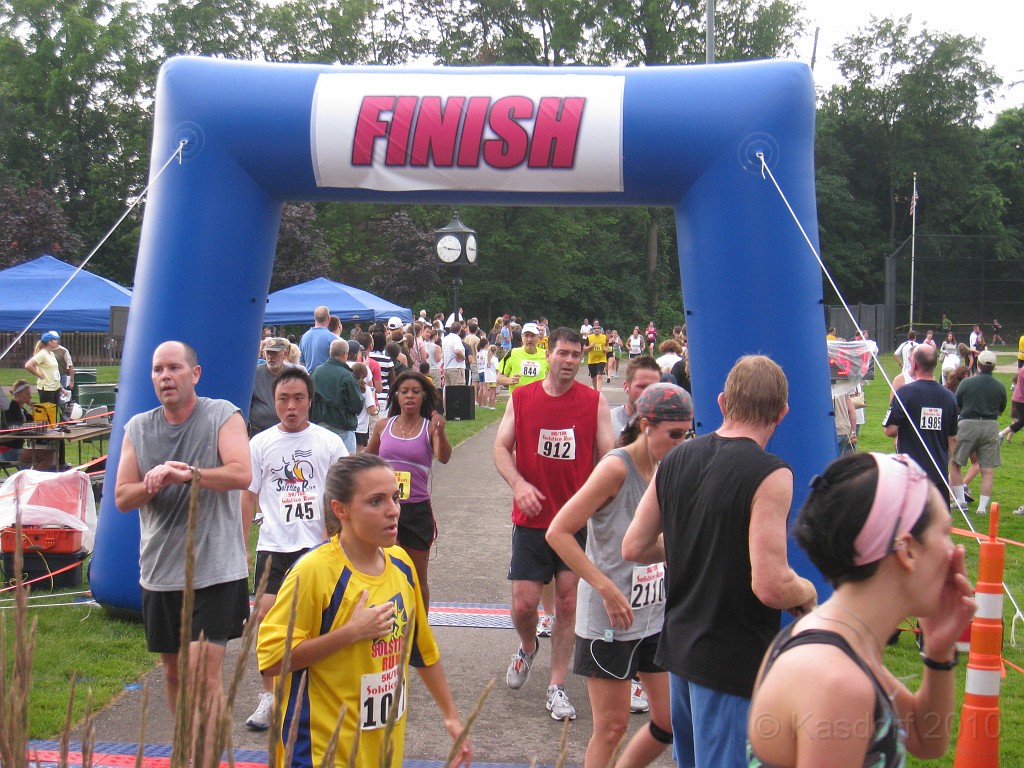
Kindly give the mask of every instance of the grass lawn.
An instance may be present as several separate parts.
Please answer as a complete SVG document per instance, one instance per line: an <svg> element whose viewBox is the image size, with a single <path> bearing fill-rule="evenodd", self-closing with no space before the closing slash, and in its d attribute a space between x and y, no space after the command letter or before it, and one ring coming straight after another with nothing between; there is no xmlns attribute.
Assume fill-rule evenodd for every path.
<svg viewBox="0 0 1024 768"><path fill-rule="evenodd" d="M1024 543L1024 518L1011 513L1024 503L1024 445L1024 432L1002 450L1002 466L996 470L993 497L1000 506L999 536ZM1001 766L1024 766L1024 675L1008 666L1001 690L1001 733L1000 748ZM893 441L885 437L880 426L888 407L888 389L883 377L866 386L866 423L861 427L857 450L894 452ZM887 651L886 665L913 690L919 682L922 666L911 634L905 632L898 645ZM1004 581L1018 603L1024 601L1024 548L1007 545ZM957 671L958 687L952 743L946 755L941 759L924 761L908 756L908 766L952 767L966 672L966 658L962 655L960 667ZM1004 596L1004 658L1020 667L1024 667L1024 649L1010 645L1010 629L1015 609L1009 599ZM954 540L966 546L968 573L972 580L976 577L978 545L972 540L954 535ZM989 520L970 511L968 515L973 528L987 534ZM890 378L899 373L899 367L890 356L882 355L882 361ZM969 528L959 512L954 511L953 528ZM996 373L1009 390L1011 375ZM1009 423L1009 406L1000 421L1000 429ZM972 496L978 498L979 476L972 485ZM1000 355L1000 365L1011 359Z"/></svg>

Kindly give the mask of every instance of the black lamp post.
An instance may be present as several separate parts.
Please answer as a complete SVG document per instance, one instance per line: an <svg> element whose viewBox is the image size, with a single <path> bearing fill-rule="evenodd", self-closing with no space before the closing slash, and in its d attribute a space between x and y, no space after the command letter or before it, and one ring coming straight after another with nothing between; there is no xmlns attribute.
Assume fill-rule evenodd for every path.
<svg viewBox="0 0 1024 768"><path fill-rule="evenodd" d="M462 222L456 210L447 226L434 230L435 253L442 264L452 270L452 282L455 308L453 314L456 319L459 315L459 289L462 283L461 276L461 269L468 266L477 266L477 233Z"/></svg>

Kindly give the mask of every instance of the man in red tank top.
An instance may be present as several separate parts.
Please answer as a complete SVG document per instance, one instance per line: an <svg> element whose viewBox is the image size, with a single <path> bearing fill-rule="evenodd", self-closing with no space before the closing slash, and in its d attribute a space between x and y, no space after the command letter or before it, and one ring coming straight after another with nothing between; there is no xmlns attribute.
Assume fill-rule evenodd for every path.
<svg viewBox="0 0 1024 768"><path fill-rule="evenodd" d="M575 330L559 327L551 335L547 352L548 372L544 379L515 389L505 413L494 446L495 465L514 493L512 558L508 577L512 582L512 617L522 644L509 665L506 679L510 688L517 689L525 684L539 647L536 635L537 611L543 585L554 579L557 617L553 630L551 670L546 706L554 720L575 719L576 715L563 687L573 646L578 578L546 543L545 532L555 514L584 483L599 458L614 446L608 403L601 393L574 380L582 362L583 340ZM585 539L585 528L578 535Z"/></svg>

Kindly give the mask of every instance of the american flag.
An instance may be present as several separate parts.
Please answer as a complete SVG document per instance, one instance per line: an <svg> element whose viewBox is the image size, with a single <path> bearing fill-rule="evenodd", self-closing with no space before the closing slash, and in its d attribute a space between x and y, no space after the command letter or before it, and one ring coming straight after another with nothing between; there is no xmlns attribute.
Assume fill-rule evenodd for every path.
<svg viewBox="0 0 1024 768"><path fill-rule="evenodd" d="M919 197L915 186L910 203L909 213L912 217L915 216L917 202Z"/></svg>

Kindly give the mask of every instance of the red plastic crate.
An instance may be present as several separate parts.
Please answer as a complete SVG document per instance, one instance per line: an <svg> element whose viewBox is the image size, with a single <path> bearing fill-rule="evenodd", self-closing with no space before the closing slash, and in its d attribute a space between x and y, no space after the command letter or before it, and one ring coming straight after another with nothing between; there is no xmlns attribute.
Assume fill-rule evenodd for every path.
<svg viewBox="0 0 1024 768"><path fill-rule="evenodd" d="M23 526L22 531L22 548L24 552L44 552L65 554L78 552L82 548L83 532L76 529L64 526L41 526L37 527ZM2 529L0 533L0 551L11 554L16 548L16 529L12 527Z"/></svg>

